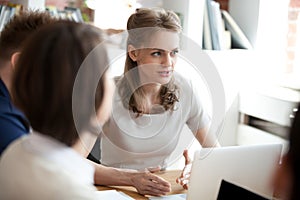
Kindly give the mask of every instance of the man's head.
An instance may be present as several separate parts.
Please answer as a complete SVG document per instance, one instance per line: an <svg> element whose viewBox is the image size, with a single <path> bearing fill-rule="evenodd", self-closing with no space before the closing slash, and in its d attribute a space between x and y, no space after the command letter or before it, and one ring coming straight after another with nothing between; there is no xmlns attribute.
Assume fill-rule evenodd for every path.
<svg viewBox="0 0 300 200"><path fill-rule="evenodd" d="M1 33L0 38L0 68L3 67L3 64L11 60L12 56L17 52L21 51L22 45L26 38L36 30L43 25L51 23L57 20L48 13L41 11L23 11L14 16L5 26Z"/></svg>

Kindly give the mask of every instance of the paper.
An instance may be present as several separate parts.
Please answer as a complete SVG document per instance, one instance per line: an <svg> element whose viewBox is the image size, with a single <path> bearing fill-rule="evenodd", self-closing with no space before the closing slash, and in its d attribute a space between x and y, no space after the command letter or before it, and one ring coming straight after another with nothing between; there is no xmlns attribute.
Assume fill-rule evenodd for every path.
<svg viewBox="0 0 300 200"><path fill-rule="evenodd" d="M119 192L115 190L106 190L102 191L96 191L95 193L95 197L100 199L106 199L123 200L134 200L134 199L122 192Z"/></svg>
<svg viewBox="0 0 300 200"><path fill-rule="evenodd" d="M173 195L169 195L158 197L149 197L149 200L186 200L186 196L187 198L186 194L175 194Z"/></svg>

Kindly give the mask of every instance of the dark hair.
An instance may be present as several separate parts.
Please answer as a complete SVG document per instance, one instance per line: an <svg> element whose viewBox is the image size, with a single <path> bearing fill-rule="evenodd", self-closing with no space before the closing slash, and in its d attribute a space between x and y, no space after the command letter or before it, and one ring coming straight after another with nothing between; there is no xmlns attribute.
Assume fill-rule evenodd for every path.
<svg viewBox="0 0 300 200"><path fill-rule="evenodd" d="M96 94L92 86L99 77L98 75L106 69L102 66L108 62L106 51L102 49L101 55L93 55L88 63L84 60L102 40L102 34L101 30L91 25L78 23L69 21L60 21L43 27L33 34L26 42L16 66L16 70L13 82L14 87L13 98L15 105L23 111L29 120L33 129L43 134L48 135L64 143L69 146L73 145L78 139L78 134L90 127L90 120L96 108L90 105L94 103L98 109L102 101L104 90L104 76L98 82ZM87 63L81 75L79 79L80 84L75 99L73 94L74 85L78 79L78 71L82 69L82 62ZM79 125L74 122L72 107L76 101L77 114L83 116L80 120Z"/></svg>
<svg viewBox="0 0 300 200"><path fill-rule="evenodd" d="M4 61L10 59L13 53L20 50L25 39L37 29L43 25L51 23L57 21L57 20L48 13L43 11L34 11L24 10L19 13L12 18L4 27L5 28L1 31L0 42L0 61Z"/></svg>
<svg viewBox="0 0 300 200"><path fill-rule="evenodd" d="M128 37L127 42L127 47L129 44L138 48L142 47L156 32L163 31L169 31L177 33L181 33L181 26L179 17L171 10L165 10L161 8L141 8L136 10L136 12L130 16L127 22ZM136 86L140 86L137 70L131 70L137 67L137 62L132 60L127 52L125 63L124 74L128 74L120 80L119 87L119 93L122 99L124 107L125 107L134 112L139 116L143 113L143 108L146 103L142 89ZM174 110L175 104L178 100L179 96L179 89L175 82L173 77L170 82L162 86L160 90L160 98L161 104L165 110ZM131 73L127 72L131 71Z"/></svg>
<svg viewBox="0 0 300 200"><path fill-rule="evenodd" d="M289 138L289 149L287 155L287 159L288 165L292 171L291 174L292 174L291 179L292 177L292 187L291 200L299 200L300 198L300 189L299 191L300 185L300 103L298 106L298 110L294 119L292 125Z"/></svg>

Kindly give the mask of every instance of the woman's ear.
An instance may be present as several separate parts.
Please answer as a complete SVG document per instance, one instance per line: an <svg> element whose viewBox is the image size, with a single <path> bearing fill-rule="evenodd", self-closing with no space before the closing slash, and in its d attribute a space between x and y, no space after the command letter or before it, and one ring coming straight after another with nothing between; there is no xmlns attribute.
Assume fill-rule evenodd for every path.
<svg viewBox="0 0 300 200"><path fill-rule="evenodd" d="M21 53L19 52L15 52L11 57L11 64L14 71L17 62Z"/></svg>
<svg viewBox="0 0 300 200"><path fill-rule="evenodd" d="M128 49L127 50L130 58L135 62L137 61L138 53L138 52L134 46L130 45L128 45Z"/></svg>

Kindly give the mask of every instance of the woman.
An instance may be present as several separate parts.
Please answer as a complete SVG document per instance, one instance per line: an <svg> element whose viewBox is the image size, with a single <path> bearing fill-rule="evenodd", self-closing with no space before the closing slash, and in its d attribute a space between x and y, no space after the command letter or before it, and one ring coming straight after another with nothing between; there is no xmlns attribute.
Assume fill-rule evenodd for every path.
<svg viewBox="0 0 300 200"><path fill-rule="evenodd" d="M107 120L110 110L112 85L105 74L107 64L108 64L106 48L99 44L103 42L101 30L90 25L66 21L62 21L44 26L30 36L24 45L24 49L18 55L16 70L13 82L13 98L16 104L24 113L31 123L32 133L21 138L12 143L2 155L0 162L0 199L95 199L94 175L96 181L103 184L134 185L141 194L161 195L170 191L170 185L166 181L152 174L109 168L91 163L85 158L90 151L100 131L99 127ZM154 179L158 187L154 186Z"/></svg>
<svg viewBox="0 0 300 200"><path fill-rule="evenodd" d="M181 27L179 18L174 12L161 9L148 9L144 8L138 10L129 17L127 24L128 35L127 46L127 54L125 64L124 75L117 80L117 90L113 102L113 110L110 119L104 126L101 141L101 163L105 165L124 168L140 169L149 168L165 168L182 154L182 149L179 153L177 147L180 142L180 138L189 136L180 135L185 124L189 127L199 142L204 147L219 146L218 142L214 136L206 133L210 123L210 119L201 105L201 99L190 82L174 72L174 68L176 64L179 48Z"/></svg>

